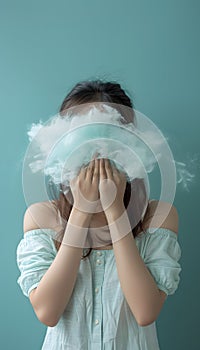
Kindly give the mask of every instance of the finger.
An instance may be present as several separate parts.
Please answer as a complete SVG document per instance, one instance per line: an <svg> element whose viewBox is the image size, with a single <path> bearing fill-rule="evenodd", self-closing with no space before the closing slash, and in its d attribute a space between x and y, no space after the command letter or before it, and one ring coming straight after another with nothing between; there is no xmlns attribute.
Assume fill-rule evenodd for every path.
<svg viewBox="0 0 200 350"><path fill-rule="evenodd" d="M87 167L81 167L80 171L78 175L82 177L84 179L85 179L87 171Z"/></svg>
<svg viewBox="0 0 200 350"><path fill-rule="evenodd" d="M94 164L93 179L91 180L95 181L99 179L99 163L98 159L95 158L94 163Z"/></svg>
<svg viewBox="0 0 200 350"><path fill-rule="evenodd" d="M109 159L105 159L105 170L107 175L107 179L108 178L112 179L113 177L113 170L111 165Z"/></svg>
<svg viewBox="0 0 200 350"><path fill-rule="evenodd" d="M114 168L113 169L113 175L112 173L113 177L119 177L119 173L118 169Z"/></svg>
<svg viewBox="0 0 200 350"><path fill-rule="evenodd" d="M101 168L99 168L100 172L99 170L100 176L101 179L106 179L106 173L105 169L104 160L103 158L100 158L100 163L99 167Z"/></svg>
<svg viewBox="0 0 200 350"><path fill-rule="evenodd" d="M92 181L93 174L94 170L94 166L95 160L92 160L89 164L88 168L87 166L86 178Z"/></svg>
<svg viewBox="0 0 200 350"><path fill-rule="evenodd" d="M98 157L98 152L95 152L92 158L92 159L96 159L97 155Z"/></svg>
<svg viewBox="0 0 200 350"><path fill-rule="evenodd" d="M115 162L113 160L111 164L113 171L118 171L119 172L118 168L117 167Z"/></svg>
<svg viewBox="0 0 200 350"><path fill-rule="evenodd" d="M119 175L119 173L120 173L118 169L114 164L112 167L113 175L116 174L114 175Z"/></svg>

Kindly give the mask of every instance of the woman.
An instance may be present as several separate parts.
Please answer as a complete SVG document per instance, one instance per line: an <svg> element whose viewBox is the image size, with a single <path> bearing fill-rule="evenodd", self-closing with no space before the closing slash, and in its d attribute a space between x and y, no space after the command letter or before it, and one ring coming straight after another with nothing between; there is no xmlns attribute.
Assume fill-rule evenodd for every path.
<svg viewBox="0 0 200 350"><path fill-rule="evenodd" d="M178 216L176 208L168 203L162 201L159 213L154 214L159 201L149 200L145 215L132 230L128 231L126 235L108 245L90 248L88 254L81 256L85 249L67 244L67 240L73 227L77 226L76 234L81 236L85 229L91 227L101 230L102 225L107 225L108 229L112 238L119 234L121 230L129 228L129 216L125 214L130 197L130 184L126 182L124 174L120 172L106 159L93 159L70 183L71 192L73 196L73 205L70 205L62 191L58 200L32 204L26 211L24 217L24 237L17 246L17 261L21 274L17 281L25 295L29 298L38 319L48 327L41 350L82 349L94 349L159 350L155 322L167 296L173 294L178 287L181 268L178 261L182 253L177 239L178 229ZM60 109L61 114L70 107L93 102L109 102L133 107L130 99L118 83L104 82L99 80L78 83L67 96L64 100ZM78 188L86 199L92 203L100 198L102 212L92 214L80 208L80 198ZM102 184L104 179L110 179L115 184L117 191L113 203L109 199L109 188ZM60 231L57 219L59 214L62 219L65 227L62 232L62 238L59 242L51 238L51 232ZM117 220L123 217L124 221L122 225ZM150 228L157 228L153 233ZM133 114L126 118L134 118ZM116 222L120 224L111 225Z"/></svg>

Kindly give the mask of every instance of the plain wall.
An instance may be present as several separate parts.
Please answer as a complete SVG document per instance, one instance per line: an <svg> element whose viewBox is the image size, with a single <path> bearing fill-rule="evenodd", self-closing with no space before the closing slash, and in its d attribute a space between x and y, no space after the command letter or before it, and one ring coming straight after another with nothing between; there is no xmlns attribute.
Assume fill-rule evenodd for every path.
<svg viewBox="0 0 200 350"><path fill-rule="evenodd" d="M176 160L183 162L190 161L194 154L199 155L199 134L200 128L199 107L200 75L199 64L200 60L199 29L200 2L195 0L143 1L94 1L90 0L80 1L11 1L0 1L1 62L0 66L1 124L1 232L2 239L1 260L1 327L0 348L5 350L24 349L34 350L40 349L46 329L38 320L28 299L22 293L16 282L19 273L16 263L15 249L23 235L22 219L26 206L23 194L22 183L22 160L28 144L27 127L33 122L38 122L40 118L46 120L57 112L65 96L76 83L80 80L102 78L118 81L133 100L135 108L149 117L169 139L169 144ZM176 293L167 299L157 321L158 334L161 350L196 350L199 346L199 316L200 304L199 259L200 236L198 223L199 211L199 165L195 171L196 177L194 183L189 184L189 191L185 191L178 185L174 202L179 214L179 240L182 250L181 264L182 268L180 285Z"/></svg>

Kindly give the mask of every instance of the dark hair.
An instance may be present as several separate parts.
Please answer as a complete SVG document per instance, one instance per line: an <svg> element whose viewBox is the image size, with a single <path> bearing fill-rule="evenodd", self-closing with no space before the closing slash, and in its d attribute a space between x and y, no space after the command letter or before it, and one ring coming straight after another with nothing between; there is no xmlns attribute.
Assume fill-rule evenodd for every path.
<svg viewBox="0 0 200 350"><path fill-rule="evenodd" d="M133 103L129 97L121 87L119 83L113 82L105 82L99 79L92 81L84 81L77 83L67 95L63 101L59 111L59 115L64 117L68 109L73 108L72 109L83 104L98 102L106 102L111 104L116 104L115 107L126 120L134 122L134 116ZM141 179L134 179L133 183L127 182L123 200L126 210L132 195L130 194L140 190L140 197L146 198L146 192L145 188L144 183ZM59 199L51 201L63 219L67 220L69 218L73 205L70 204L61 189ZM133 213L129 213L127 210L130 219L132 230L134 236L135 238L140 231L138 230L144 231L142 224L142 220L140 219L138 223L134 226L132 225ZM137 211L141 218L141 212L140 213L141 208L137 207L137 203L134 203L134 218ZM85 258L91 253L92 248L89 248L87 254L82 256L81 259ZM58 250L61 243L55 240L56 249ZM126 115L124 115L124 109L120 105L127 106ZM133 195L134 199L139 197ZM63 230L62 237L63 239L64 232ZM146 211L147 213L148 204Z"/></svg>

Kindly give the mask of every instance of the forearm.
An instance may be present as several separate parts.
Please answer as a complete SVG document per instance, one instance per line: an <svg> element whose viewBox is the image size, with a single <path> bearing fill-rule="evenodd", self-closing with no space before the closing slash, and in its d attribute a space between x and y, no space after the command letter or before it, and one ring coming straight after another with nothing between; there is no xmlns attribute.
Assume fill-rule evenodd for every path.
<svg viewBox="0 0 200 350"><path fill-rule="evenodd" d="M56 324L68 303L74 287L78 271L83 250L81 247L75 247L61 243L59 250L53 262L41 280L36 290L34 297L34 309L40 320L46 324ZM67 225L69 223L83 227L89 227L89 223L91 218L91 214L82 213L73 208L70 215ZM65 231L62 242L66 242L66 231ZM71 234L69 230L67 234Z"/></svg>
<svg viewBox="0 0 200 350"><path fill-rule="evenodd" d="M159 304L159 299L161 303L160 293L155 281L149 271L146 267L138 251L132 231L131 231L121 239L113 242L113 246L118 274L122 290L133 314L140 325L146 325L152 323L156 319L160 309ZM126 209L122 207L106 214L108 223L110 224L123 214L121 213ZM111 235L116 233L112 230L117 230L117 226L110 231Z"/></svg>

